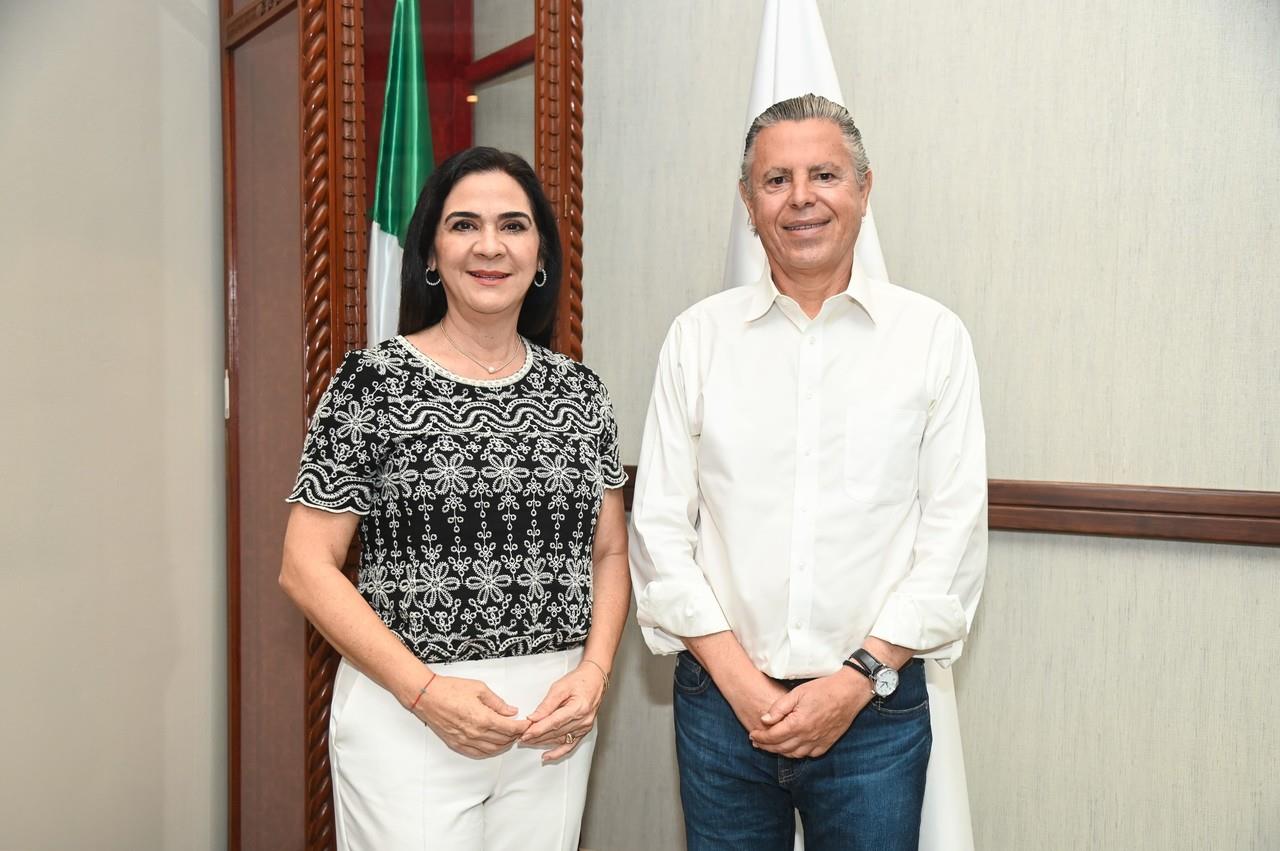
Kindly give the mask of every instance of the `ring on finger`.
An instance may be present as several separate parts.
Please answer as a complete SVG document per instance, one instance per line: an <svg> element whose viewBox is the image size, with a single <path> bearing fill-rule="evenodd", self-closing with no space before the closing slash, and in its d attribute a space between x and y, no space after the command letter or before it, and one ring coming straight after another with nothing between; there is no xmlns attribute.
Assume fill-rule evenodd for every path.
<svg viewBox="0 0 1280 851"><path fill-rule="evenodd" d="M565 735L563 740L565 745L572 745L576 739L572 732L567 732Z"/></svg>

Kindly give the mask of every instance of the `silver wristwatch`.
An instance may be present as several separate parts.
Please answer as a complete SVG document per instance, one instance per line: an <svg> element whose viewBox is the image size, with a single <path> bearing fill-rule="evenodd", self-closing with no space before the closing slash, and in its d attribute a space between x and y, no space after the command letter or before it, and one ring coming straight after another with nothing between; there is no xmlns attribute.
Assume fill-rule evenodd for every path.
<svg viewBox="0 0 1280 851"><path fill-rule="evenodd" d="M864 648L856 649L850 658L843 663L865 675L871 682L874 694L881 699L888 698L896 691L899 681L898 671L888 666L883 664Z"/></svg>

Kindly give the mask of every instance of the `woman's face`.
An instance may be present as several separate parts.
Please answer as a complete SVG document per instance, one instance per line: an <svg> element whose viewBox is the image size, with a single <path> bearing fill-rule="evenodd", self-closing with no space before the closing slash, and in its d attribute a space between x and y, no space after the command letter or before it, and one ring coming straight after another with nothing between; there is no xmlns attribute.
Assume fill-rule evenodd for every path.
<svg viewBox="0 0 1280 851"><path fill-rule="evenodd" d="M459 181L446 198L430 264L438 269L448 299L449 311L471 322L488 322L518 313L538 267L540 240L534 222L530 203L522 187L510 175L497 171L468 175Z"/></svg>

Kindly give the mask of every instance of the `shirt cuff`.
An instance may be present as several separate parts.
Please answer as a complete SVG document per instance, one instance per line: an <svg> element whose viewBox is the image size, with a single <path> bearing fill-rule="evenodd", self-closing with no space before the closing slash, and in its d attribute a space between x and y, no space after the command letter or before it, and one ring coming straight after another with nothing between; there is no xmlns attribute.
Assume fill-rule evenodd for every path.
<svg viewBox="0 0 1280 851"><path fill-rule="evenodd" d="M642 627L658 628L670 635L682 638L706 635L727 631L730 627L711 588L704 583L660 580L651 583L645 588L637 602L637 619Z"/></svg>
<svg viewBox="0 0 1280 851"><path fill-rule="evenodd" d="M959 658L968 629L967 617L958 597L952 595L922 596L894 593L887 599L869 635L893 644L917 651L916 656L931 658L947 663Z"/></svg>

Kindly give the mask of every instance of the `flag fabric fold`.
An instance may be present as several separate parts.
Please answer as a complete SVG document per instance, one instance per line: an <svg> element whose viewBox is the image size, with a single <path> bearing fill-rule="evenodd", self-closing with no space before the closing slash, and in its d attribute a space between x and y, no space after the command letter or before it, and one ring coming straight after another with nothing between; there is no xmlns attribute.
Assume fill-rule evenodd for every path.
<svg viewBox="0 0 1280 851"><path fill-rule="evenodd" d="M433 168L433 153L418 6L417 0L396 0L392 29L369 242L366 310L367 318L367 343L372 346L395 335L398 324L401 267L404 240L419 192Z"/></svg>
<svg viewBox="0 0 1280 851"><path fill-rule="evenodd" d="M755 68L743 137L758 114L780 100L811 92L845 105L816 0L765 0ZM933 738L922 817L920 844L921 851L973 851L973 836L952 671L929 660L925 663ZM744 206L735 194L724 280L725 288L755 283L764 269L766 260L760 241L749 230ZM889 280L874 221L869 204L855 247L855 262L869 278ZM797 835L796 848L803 848L802 837Z"/></svg>
<svg viewBox="0 0 1280 851"><path fill-rule="evenodd" d="M757 50L757 58L742 139L756 117L771 105L785 99L809 93L818 94L840 104L845 104L819 12L815 0L766 0ZM724 280L725 288L755 283L764 268L765 256L758 239L750 232L744 206L735 194ZM869 278L888 280L870 204L855 247L855 261Z"/></svg>

